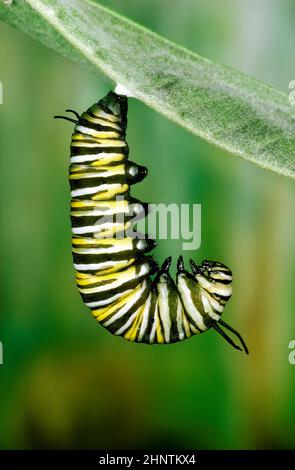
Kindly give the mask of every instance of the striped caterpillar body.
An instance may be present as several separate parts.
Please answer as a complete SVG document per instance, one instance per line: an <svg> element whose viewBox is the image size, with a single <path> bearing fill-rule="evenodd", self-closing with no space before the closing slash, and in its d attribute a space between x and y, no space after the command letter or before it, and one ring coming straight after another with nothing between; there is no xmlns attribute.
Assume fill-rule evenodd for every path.
<svg viewBox="0 0 295 470"><path fill-rule="evenodd" d="M91 310L95 318L109 331L130 341L152 344L166 344L181 341L212 328L225 338L234 348L242 350L221 327L222 326L237 336L246 352L247 348L240 334L221 319L223 310L232 293L232 273L224 264L213 261L203 261L200 267L190 260L191 272L185 270L182 256L178 259L176 284L169 273L171 257L167 258L160 269L148 253L156 244L145 235L140 237L132 230L134 216L145 217L148 206L130 196L130 186L142 180L147 175L147 169L128 160L129 149L125 139L127 120L127 97L110 91L106 96L80 115L74 111L76 119L60 116L55 116L76 123L72 137L69 175L71 194L72 249L77 285L84 302Z"/></svg>

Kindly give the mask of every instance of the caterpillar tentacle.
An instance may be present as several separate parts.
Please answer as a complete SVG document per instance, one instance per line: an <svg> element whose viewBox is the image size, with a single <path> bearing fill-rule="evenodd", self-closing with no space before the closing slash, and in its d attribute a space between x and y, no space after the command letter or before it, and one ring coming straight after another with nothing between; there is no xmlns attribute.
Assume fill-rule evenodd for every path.
<svg viewBox="0 0 295 470"><path fill-rule="evenodd" d="M57 115L76 124L72 137L69 176L71 192L72 249L77 285L83 300L99 323L112 333L131 341L153 344L167 344L184 340L212 328L219 332L234 348L240 349L219 326L218 322L238 336L246 352L247 348L240 335L221 320L223 310L232 293L232 273L223 263L205 260L199 267L190 259L191 272L186 271L182 256L178 258L176 283L169 273L171 257L167 258L159 269L152 256L146 254L155 247L155 241L144 235L133 232L134 217L144 217L148 210L148 205L130 197L130 186L142 180L147 174L147 169L128 160L129 150L125 137L127 122L127 97L110 91L106 96L80 115L73 110L77 120Z"/></svg>

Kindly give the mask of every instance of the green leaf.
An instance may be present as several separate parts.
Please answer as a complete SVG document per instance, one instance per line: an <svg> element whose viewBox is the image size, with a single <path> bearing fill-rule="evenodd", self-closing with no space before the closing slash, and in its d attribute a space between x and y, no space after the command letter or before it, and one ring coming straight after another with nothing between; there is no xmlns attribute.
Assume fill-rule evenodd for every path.
<svg viewBox="0 0 295 470"><path fill-rule="evenodd" d="M287 95L239 72L204 58L181 47L96 3L85 0L35 0L4 2L0 2L0 18L26 32L46 45L72 60L100 70L115 82L127 87L134 96L165 116L197 135L214 144L246 159L262 167L290 177L295 177L294 165L295 141L295 107L290 105Z"/></svg>

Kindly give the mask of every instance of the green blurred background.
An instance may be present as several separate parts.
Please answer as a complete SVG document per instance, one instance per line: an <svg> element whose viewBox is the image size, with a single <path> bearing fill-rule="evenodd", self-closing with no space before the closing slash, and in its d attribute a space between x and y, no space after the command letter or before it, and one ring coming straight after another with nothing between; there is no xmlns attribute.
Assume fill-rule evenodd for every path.
<svg viewBox="0 0 295 470"><path fill-rule="evenodd" d="M294 297L294 185L292 181L255 167L202 141L135 100L130 100L128 138L132 159L149 167L149 178L133 189L135 197L154 203L202 203L202 246L197 252L185 252L185 257L220 259L233 268L234 276L234 295L223 317L243 333L251 353L247 356L232 349L213 331L182 343L164 347L132 344L112 335L97 325L82 302L75 286L70 247L68 165L71 125L51 118L70 106L80 112L102 96L113 85L99 74L94 74L64 59L23 34L0 23L0 78L4 87L4 103L0 107L1 187L1 309L0 336L4 349L4 364L0 366L0 448L190 448L199 449L294 448L295 367L288 363L289 342L295 338ZM288 93L288 83L295 78L294 48L295 40L295 0L148 0L104 0L104 4L203 55L241 70ZM159 262L171 253L175 258L181 251L182 240L160 241L154 255Z"/></svg>

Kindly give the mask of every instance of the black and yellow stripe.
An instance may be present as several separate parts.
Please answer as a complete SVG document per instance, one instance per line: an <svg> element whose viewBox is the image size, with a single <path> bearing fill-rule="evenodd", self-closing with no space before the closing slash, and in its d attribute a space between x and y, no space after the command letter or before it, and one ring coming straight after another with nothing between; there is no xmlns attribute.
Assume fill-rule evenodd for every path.
<svg viewBox="0 0 295 470"><path fill-rule="evenodd" d="M176 284L169 274L171 258L167 258L160 270L151 256L146 255L156 244L146 236L133 235L133 216L144 217L148 206L130 196L130 186L142 180L147 175L147 169L128 160L129 149L125 139L127 120L127 97L110 92L107 96L92 106L80 116L75 112L77 119L64 118L76 123L72 137L69 176L71 195L72 249L77 285L84 302L92 311L94 317L110 332L131 341L153 344L167 344L180 341L213 328L236 348L240 349L222 329L220 325L238 336L246 352L247 348L240 335L221 319L223 310L232 293L232 273L226 266L218 262L204 261L199 267L191 260L191 274L184 269L182 257L179 258Z"/></svg>

